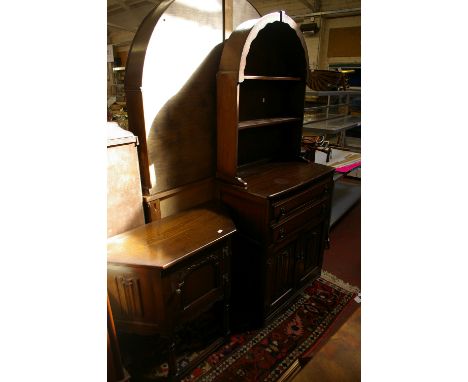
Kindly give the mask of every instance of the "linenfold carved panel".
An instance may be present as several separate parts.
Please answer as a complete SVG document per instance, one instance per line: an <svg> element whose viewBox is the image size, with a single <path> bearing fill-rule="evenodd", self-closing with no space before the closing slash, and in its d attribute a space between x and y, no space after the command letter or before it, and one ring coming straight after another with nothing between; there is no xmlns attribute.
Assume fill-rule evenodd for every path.
<svg viewBox="0 0 468 382"><path fill-rule="evenodd" d="M121 310L121 314L128 319L135 319L142 318L144 315L143 302L141 294L140 282L139 278L132 276L116 276L115 279L116 288L118 292L119 304Z"/></svg>

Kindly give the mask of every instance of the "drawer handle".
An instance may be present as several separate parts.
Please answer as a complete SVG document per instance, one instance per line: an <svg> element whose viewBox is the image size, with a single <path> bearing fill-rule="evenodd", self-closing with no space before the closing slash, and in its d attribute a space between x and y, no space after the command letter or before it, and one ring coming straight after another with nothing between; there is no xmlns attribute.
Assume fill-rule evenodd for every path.
<svg viewBox="0 0 468 382"><path fill-rule="evenodd" d="M280 215L283 216L286 214L286 209L283 207L281 207L280 210Z"/></svg>

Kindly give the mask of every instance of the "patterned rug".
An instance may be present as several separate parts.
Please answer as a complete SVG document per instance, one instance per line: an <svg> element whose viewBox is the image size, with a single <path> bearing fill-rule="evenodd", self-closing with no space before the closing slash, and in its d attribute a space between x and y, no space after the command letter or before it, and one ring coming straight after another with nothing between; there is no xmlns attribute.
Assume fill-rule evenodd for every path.
<svg viewBox="0 0 468 382"><path fill-rule="evenodd" d="M328 272L322 271L321 277L310 283L296 299L267 326L261 329L231 335L230 340L213 353L203 362L195 367L191 373L181 381L186 382L201 382L214 381L218 382L239 381L247 382L260 381L277 381L296 362L313 347L348 303L352 302L359 290L343 282ZM161 364L145 374L143 381L162 381L167 371L167 364ZM195 357L197 353L179 358L179 366L186 366L191 357Z"/></svg>

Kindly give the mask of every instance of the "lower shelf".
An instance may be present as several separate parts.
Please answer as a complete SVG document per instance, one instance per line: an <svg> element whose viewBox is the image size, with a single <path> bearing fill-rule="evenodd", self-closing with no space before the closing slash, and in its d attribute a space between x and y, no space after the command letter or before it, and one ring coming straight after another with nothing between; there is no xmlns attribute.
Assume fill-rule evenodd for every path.
<svg viewBox="0 0 468 382"><path fill-rule="evenodd" d="M331 212L330 227L332 227L353 205L360 200L361 196L361 184L347 183L336 181L334 187L332 202Z"/></svg>

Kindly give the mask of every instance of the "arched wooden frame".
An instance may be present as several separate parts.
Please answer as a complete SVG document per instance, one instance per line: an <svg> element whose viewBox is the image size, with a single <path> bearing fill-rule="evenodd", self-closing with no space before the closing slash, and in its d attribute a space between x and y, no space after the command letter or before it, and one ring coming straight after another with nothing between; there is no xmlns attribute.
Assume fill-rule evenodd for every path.
<svg viewBox="0 0 468 382"><path fill-rule="evenodd" d="M302 46L305 53L305 76L309 76L309 64L306 44L302 33L299 27L292 18L286 15L284 11L281 11L268 14L256 20L250 20L243 23L233 32L229 39L225 42L219 68L219 72L234 72L238 73L238 82L244 82L244 73L247 57L250 51L252 42L256 39L260 31L264 29L267 25L278 21L288 24L296 34L299 41ZM276 48L273 45L272 49Z"/></svg>
<svg viewBox="0 0 468 382"><path fill-rule="evenodd" d="M246 80L256 80L279 84L294 83L293 90L289 93L293 99L284 118L266 118L253 124L267 126L281 124L291 126L291 138L284 148L286 161L300 156L300 142L302 134L303 110L305 91L305 84L309 75L309 67L307 49L302 33L296 23L282 11L266 15L257 20L250 20L240 25L225 43L217 76L218 104L217 133L217 178L246 187L247 185L240 177L238 173L238 167L256 156L251 154L244 155L247 159L240 158L239 151L239 132L247 125L241 121L250 113L241 113L242 106L247 104L243 102L241 88ZM297 37L297 41L287 37L289 41L303 48L295 57L293 74L282 75L280 70L276 73L257 73L245 72L249 65L249 57L252 47L259 35L272 24L280 22L290 27L281 29ZM273 44L269 47L264 44L264 52L268 53L268 49L274 52L277 47ZM289 60L286 52L280 60ZM268 66L268 58L263 58L264 65ZM293 89L287 84L286 89ZM254 143L250 147L255 150ZM262 60L260 53L258 60ZM265 142L266 146L272 142ZM254 116L253 119L262 117Z"/></svg>
<svg viewBox="0 0 468 382"><path fill-rule="evenodd" d="M151 187L151 183L149 171L149 162L147 152L147 146L145 125L143 107L143 100L141 91L143 72L143 68L148 45L156 24L167 9L175 0L163 0L147 15L141 24L133 40L128 57L126 66L125 85L127 104L129 127L132 132L139 137L139 147L138 147L140 171L143 193L148 194Z"/></svg>

